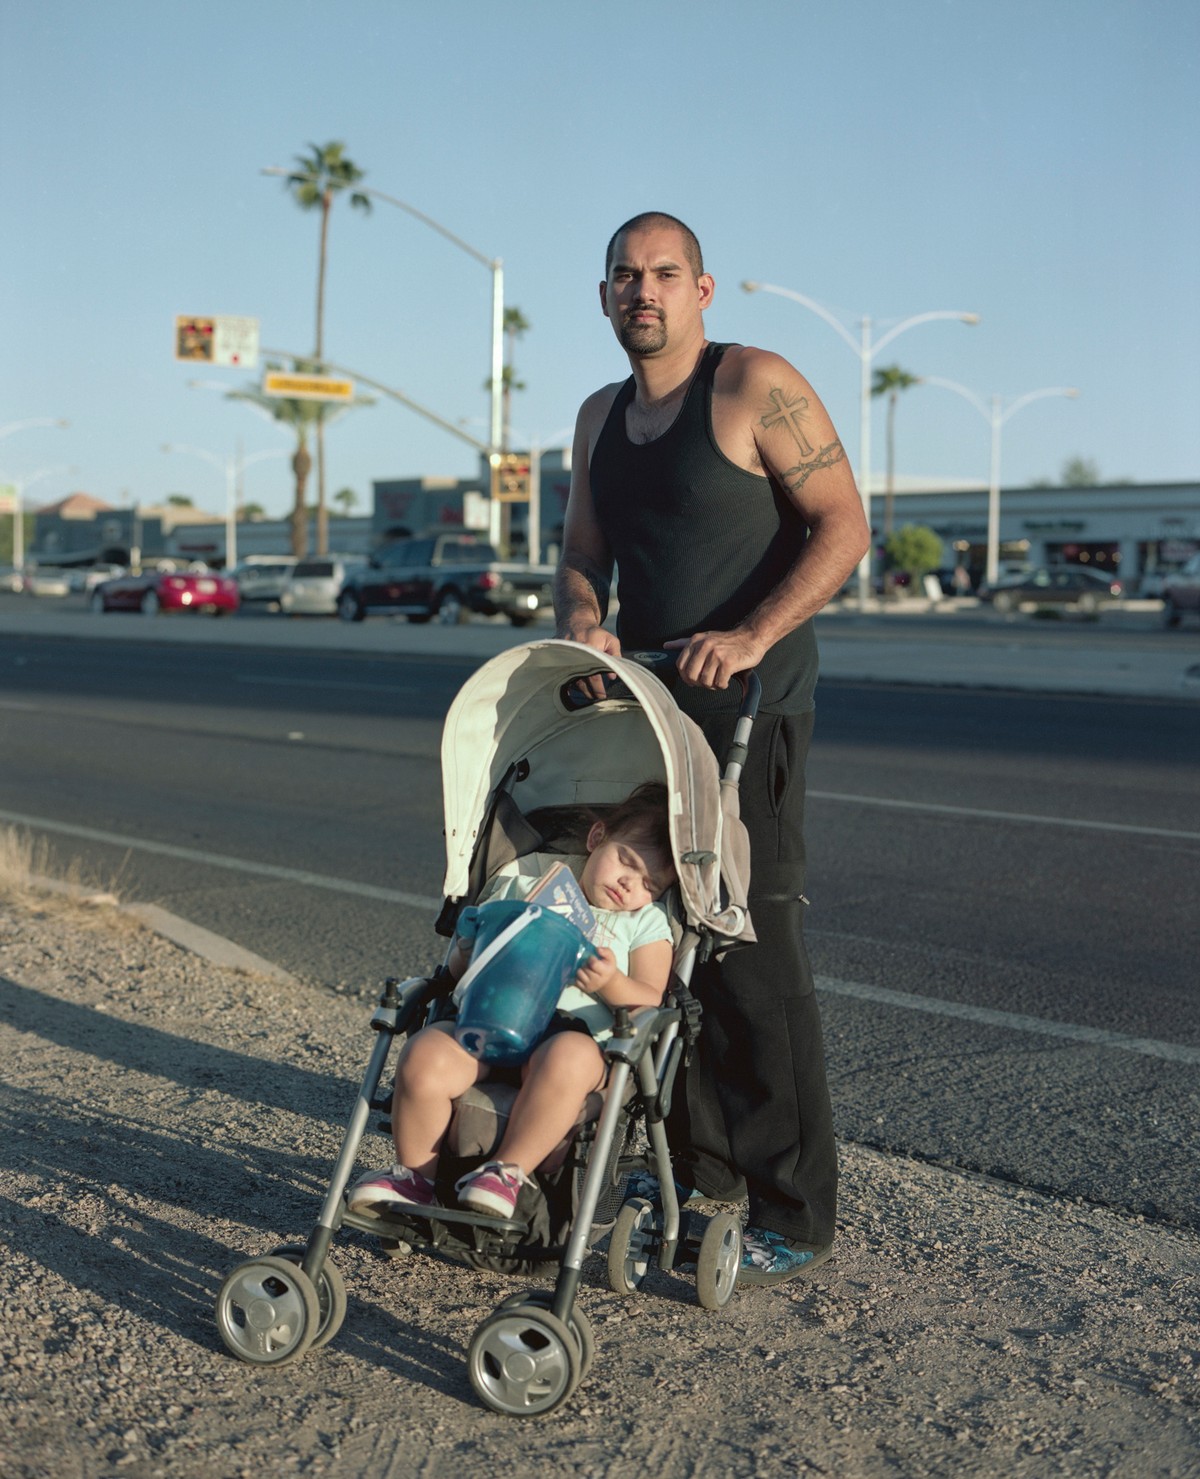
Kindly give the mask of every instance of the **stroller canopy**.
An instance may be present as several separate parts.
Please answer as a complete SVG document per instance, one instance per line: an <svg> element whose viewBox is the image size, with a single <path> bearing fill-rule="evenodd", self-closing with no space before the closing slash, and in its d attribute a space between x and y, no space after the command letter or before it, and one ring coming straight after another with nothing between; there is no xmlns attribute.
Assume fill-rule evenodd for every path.
<svg viewBox="0 0 1200 1479"><path fill-rule="evenodd" d="M451 705L443 730L442 757L446 851L445 896L457 900L468 893L471 860L494 792L515 765L521 767L511 795L524 815L545 807L607 806L622 800L637 784L654 779L666 783L670 799L670 830L683 908L688 924L728 941L754 939L746 909L750 849L738 812L736 785L721 782L719 764L698 726L679 710L666 686L642 666L575 642L553 639L518 646L490 660L465 683ZM614 672L621 685L606 699L579 709L571 706L567 694L575 679Z"/></svg>

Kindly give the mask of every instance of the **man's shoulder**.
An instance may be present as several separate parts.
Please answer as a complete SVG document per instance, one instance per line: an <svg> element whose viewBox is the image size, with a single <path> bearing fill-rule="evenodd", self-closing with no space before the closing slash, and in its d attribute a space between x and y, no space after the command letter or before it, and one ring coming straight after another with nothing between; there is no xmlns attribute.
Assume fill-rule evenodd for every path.
<svg viewBox="0 0 1200 1479"><path fill-rule="evenodd" d="M626 382L617 381L603 387L589 395L581 405L577 421L577 428L584 430L588 434L589 440L593 444L610 412L617 396Z"/></svg>
<svg viewBox="0 0 1200 1479"><path fill-rule="evenodd" d="M774 352L753 346L734 344L726 347L717 371L717 387L725 392L732 393L756 389L766 382L778 385L785 379L796 378L799 373L784 357Z"/></svg>
<svg viewBox="0 0 1200 1479"><path fill-rule="evenodd" d="M580 416L607 414L617 396L628 380L622 380L613 382L600 388L587 397L581 405Z"/></svg>

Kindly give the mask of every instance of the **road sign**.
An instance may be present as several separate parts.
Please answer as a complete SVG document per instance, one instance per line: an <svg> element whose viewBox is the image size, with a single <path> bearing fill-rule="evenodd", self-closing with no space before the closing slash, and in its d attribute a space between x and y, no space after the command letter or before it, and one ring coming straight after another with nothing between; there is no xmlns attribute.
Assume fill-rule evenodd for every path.
<svg viewBox="0 0 1200 1479"><path fill-rule="evenodd" d="M262 385L263 393L270 396L321 401L352 401L355 393L353 380L323 375L272 371L265 374Z"/></svg>
<svg viewBox="0 0 1200 1479"><path fill-rule="evenodd" d="M182 361L213 363L215 320L211 317L175 316L175 358Z"/></svg>
<svg viewBox="0 0 1200 1479"><path fill-rule="evenodd" d="M497 464L493 467L492 496L502 502L520 502L529 500L531 465L530 458L524 454L508 453L501 455Z"/></svg>
<svg viewBox="0 0 1200 1479"><path fill-rule="evenodd" d="M259 322L256 318L231 316L175 316L175 359L229 367L253 368L257 365L259 341Z"/></svg>
<svg viewBox="0 0 1200 1479"><path fill-rule="evenodd" d="M215 320L214 349L213 364L251 368L257 367L259 344L259 321L252 317L218 316Z"/></svg>

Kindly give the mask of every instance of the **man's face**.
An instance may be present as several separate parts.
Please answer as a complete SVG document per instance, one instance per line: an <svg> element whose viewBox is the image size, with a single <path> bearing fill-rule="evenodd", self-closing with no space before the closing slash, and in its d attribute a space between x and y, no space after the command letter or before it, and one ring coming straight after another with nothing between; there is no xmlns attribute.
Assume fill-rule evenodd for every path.
<svg viewBox="0 0 1200 1479"><path fill-rule="evenodd" d="M624 349L631 355L647 357L663 353L669 343L701 325L701 313L711 300L714 280L706 273L696 278L686 256L682 235L673 227L653 227L626 234L618 239L608 277L600 286L602 307Z"/></svg>

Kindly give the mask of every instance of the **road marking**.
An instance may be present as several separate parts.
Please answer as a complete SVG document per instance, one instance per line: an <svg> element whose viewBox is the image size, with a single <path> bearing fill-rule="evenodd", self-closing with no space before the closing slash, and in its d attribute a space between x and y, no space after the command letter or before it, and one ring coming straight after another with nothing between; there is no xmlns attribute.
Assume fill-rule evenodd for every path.
<svg viewBox="0 0 1200 1479"><path fill-rule="evenodd" d="M329 681L313 679L274 677L258 677L247 674L234 674L234 681L254 687L268 686L317 688L324 690L365 691L390 695L419 693L423 691L420 687L412 685L370 683L346 681Z"/></svg>
<svg viewBox="0 0 1200 1479"><path fill-rule="evenodd" d="M1193 1066L1200 1066L1200 1048L1145 1038L1137 1038L1103 1029L1055 1021L892 990L867 984L818 976L815 981L818 991L866 1000L912 1011L954 1018L1020 1032L1052 1037L1140 1054Z"/></svg>
<svg viewBox="0 0 1200 1479"><path fill-rule="evenodd" d="M1110 822L1068 818L892 799L806 789L807 798L894 809L951 815L972 818L1155 837L1181 841L1200 841L1200 832L1159 828Z"/></svg>
<svg viewBox="0 0 1200 1479"><path fill-rule="evenodd" d="M40 706L34 704L15 700L6 700L0 699L0 709L24 712L37 712Z"/></svg>
<svg viewBox="0 0 1200 1479"><path fill-rule="evenodd" d="M442 899L409 893L298 870L211 853L0 810L0 820L34 829L125 848L132 851L154 854L327 890L422 909L435 911L441 909Z"/></svg>
<svg viewBox="0 0 1200 1479"><path fill-rule="evenodd" d="M1129 1036L1102 1029L1055 1021L892 990L867 984L818 976L815 981L819 992L867 1000L906 1010L959 1019L1020 1032L1060 1038L1200 1067L1200 1048ZM0 821L44 831L244 873L437 913L442 906L442 899L206 852L0 810Z"/></svg>

